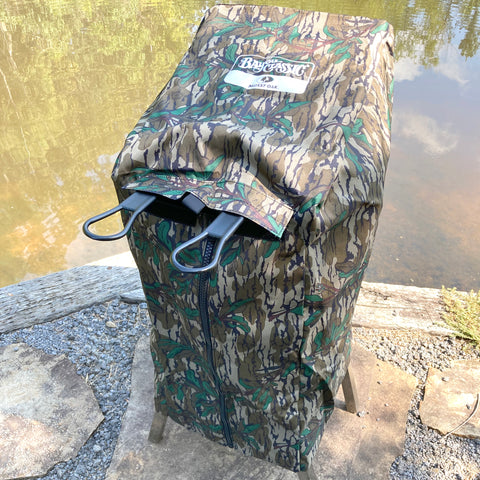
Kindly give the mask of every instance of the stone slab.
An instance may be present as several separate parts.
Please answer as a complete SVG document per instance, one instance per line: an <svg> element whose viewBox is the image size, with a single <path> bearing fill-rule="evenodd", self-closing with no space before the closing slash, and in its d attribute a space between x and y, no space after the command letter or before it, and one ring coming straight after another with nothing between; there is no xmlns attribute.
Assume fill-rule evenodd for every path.
<svg viewBox="0 0 480 480"><path fill-rule="evenodd" d="M353 318L353 325L360 327L379 328L407 330L411 329L437 335L452 335L453 332L442 319L444 309L440 290L436 289L378 283L362 282L362 286L358 297Z"/></svg>
<svg viewBox="0 0 480 480"><path fill-rule="evenodd" d="M315 469L321 480L377 480L389 479L389 470L396 457L403 454L407 416L413 394L417 384L416 378L385 362L380 361L372 354L359 347L355 347L352 356L351 370L358 386L360 412L356 415L352 415L340 408L336 409L325 429L325 433L316 456Z"/></svg>
<svg viewBox="0 0 480 480"><path fill-rule="evenodd" d="M145 301L138 270L130 252L125 252L90 264L12 285L0 289L0 333L3 333L56 319L95 304L104 302L120 295L124 301L137 303ZM361 327L397 329L407 330L412 329L438 335L449 335L453 333L442 319L443 307L441 299L441 293L438 289L420 288L408 286L363 282L353 319L353 325Z"/></svg>
<svg viewBox="0 0 480 480"><path fill-rule="evenodd" d="M102 303L118 296L122 292L141 287L139 273L130 254L124 254L88 265L77 267L5 287L0 289L0 333L7 332L60 318L95 304Z"/></svg>
<svg viewBox="0 0 480 480"><path fill-rule="evenodd" d="M154 412L153 397L153 369L147 336L139 340L133 361L131 394L128 408L123 421L121 430L112 461L106 476L106 480L179 480L232 480L236 479L249 480L257 479L266 480L299 480L295 474L284 469L253 458L247 458L235 451L218 445L168 419L161 444L152 444L147 440Z"/></svg>
<svg viewBox="0 0 480 480"><path fill-rule="evenodd" d="M414 330L436 335L451 335L454 333L441 318L444 311L440 290L407 286L363 282L359 295L352 322L353 326L382 329L384 328L396 330ZM142 287L121 293L120 298L126 302L137 303L146 302Z"/></svg>
<svg viewBox="0 0 480 480"><path fill-rule="evenodd" d="M422 422L444 434L451 432L473 413L477 401L477 397L480 393L480 360L459 360L454 362L452 368L442 371L433 368L429 369L425 390L424 399L420 406L420 414ZM455 435L471 438L480 439L480 407L475 414L463 427L455 431Z"/></svg>
<svg viewBox="0 0 480 480"><path fill-rule="evenodd" d="M64 356L48 355L23 343L0 347L0 480L4 480L45 475L55 464L70 459L76 454L104 418L91 389L77 373L73 364Z"/></svg>
<svg viewBox="0 0 480 480"><path fill-rule="evenodd" d="M106 479L111 480L211 480L298 480L297 474L257 459L244 456L238 452L213 443L168 419L161 444L148 443L148 435L153 416L153 370L147 337L138 342L132 372L132 393L115 451ZM389 468L394 459L403 452L406 418L416 381L413 377L376 359L373 355L359 348L355 348L352 360L352 368L358 389L360 416L341 411L344 405L340 394L337 409L329 422L313 467L319 479L378 480L388 478Z"/></svg>

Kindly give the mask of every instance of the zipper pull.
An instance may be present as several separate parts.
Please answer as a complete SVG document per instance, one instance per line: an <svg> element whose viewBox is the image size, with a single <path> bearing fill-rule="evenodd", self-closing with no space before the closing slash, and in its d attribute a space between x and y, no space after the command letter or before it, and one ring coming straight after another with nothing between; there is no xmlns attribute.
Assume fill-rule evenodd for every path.
<svg viewBox="0 0 480 480"><path fill-rule="evenodd" d="M225 243L235 232L243 221L243 217L225 212L221 212L215 219L203 232L177 247L172 253L171 258L172 264L180 271L184 273L201 273L213 269L218 263L222 249ZM179 253L205 238L210 237L218 240L213 260L205 266L195 267L186 266L180 263L177 259Z"/></svg>

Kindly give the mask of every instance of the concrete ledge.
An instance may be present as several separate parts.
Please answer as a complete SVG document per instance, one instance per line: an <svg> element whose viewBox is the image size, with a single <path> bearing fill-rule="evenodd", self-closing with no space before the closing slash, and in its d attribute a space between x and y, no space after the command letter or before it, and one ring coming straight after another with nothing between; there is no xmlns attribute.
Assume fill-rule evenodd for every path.
<svg viewBox="0 0 480 480"><path fill-rule="evenodd" d="M98 303L102 303L118 296L123 292L141 288L140 278L136 266L130 253L114 256L101 261L59 272L5 287L0 289L0 333L4 333L36 324L54 320L65 316Z"/></svg>
<svg viewBox="0 0 480 480"><path fill-rule="evenodd" d="M145 302L139 274L131 254L127 252L90 264L5 287L0 289L0 334L56 319L96 304L104 302L120 296L125 300L131 302ZM443 307L439 290L406 286L363 282L352 325L359 327L416 330L437 335L448 335L452 333L442 320Z"/></svg>
<svg viewBox="0 0 480 480"><path fill-rule="evenodd" d="M376 328L411 330L412 329L438 335L449 335L453 333L442 319L444 309L440 290L408 286L363 282L355 310L353 321L353 326Z"/></svg>

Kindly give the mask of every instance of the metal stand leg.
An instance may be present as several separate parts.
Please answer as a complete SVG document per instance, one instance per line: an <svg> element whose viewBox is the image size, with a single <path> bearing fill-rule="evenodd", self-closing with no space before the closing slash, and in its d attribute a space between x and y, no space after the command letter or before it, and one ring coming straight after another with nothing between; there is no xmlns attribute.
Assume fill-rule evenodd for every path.
<svg viewBox="0 0 480 480"><path fill-rule="evenodd" d="M149 434L148 440L152 443L160 443L163 438L163 435L167 419L166 416L159 412L155 412L151 427Z"/></svg>
<svg viewBox="0 0 480 480"><path fill-rule="evenodd" d="M318 479L314 471L313 472L313 467L311 467L305 472L298 472L298 476L299 480L318 480Z"/></svg>
<svg viewBox="0 0 480 480"><path fill-rule="evenodd" d="M354 380L351 371L350 367L349 367L346 374L342 384L342 387L345 399L346 407L347 411L351 413L356 413L357 411L358 399L357 392Z"/></svg>

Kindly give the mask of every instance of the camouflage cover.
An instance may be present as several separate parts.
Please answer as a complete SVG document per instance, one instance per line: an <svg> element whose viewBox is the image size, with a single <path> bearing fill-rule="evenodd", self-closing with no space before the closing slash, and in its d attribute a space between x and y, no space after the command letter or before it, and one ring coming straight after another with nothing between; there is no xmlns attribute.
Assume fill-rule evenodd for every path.
<svg viewBox="0 0 480 480"><path fill-rule="evenodd" d="M191 226L142 213L128 238L140 271L152 321L151 346L155 368L156 408L179 423L197 431L212 440L295 471L308 469L332 410L334 396L345 375L351 348L351 318L363 275L369 259L382 203L384 178L389 153L393 77L393 29L384 21L275 7L237 5L212 7L206 14L189 49L166 86L129 135L114 167L113 178L121 201L133 190L151 192L176 201L190 191L212 211L235 212L261 228L260 238L235 234L225 245L218 268L207 274L187 274L176 271L169 259L174 247L201 232L211 220L201 213L196 224ZM191 250L189 261L201 261L201 247Z"/></svg>

